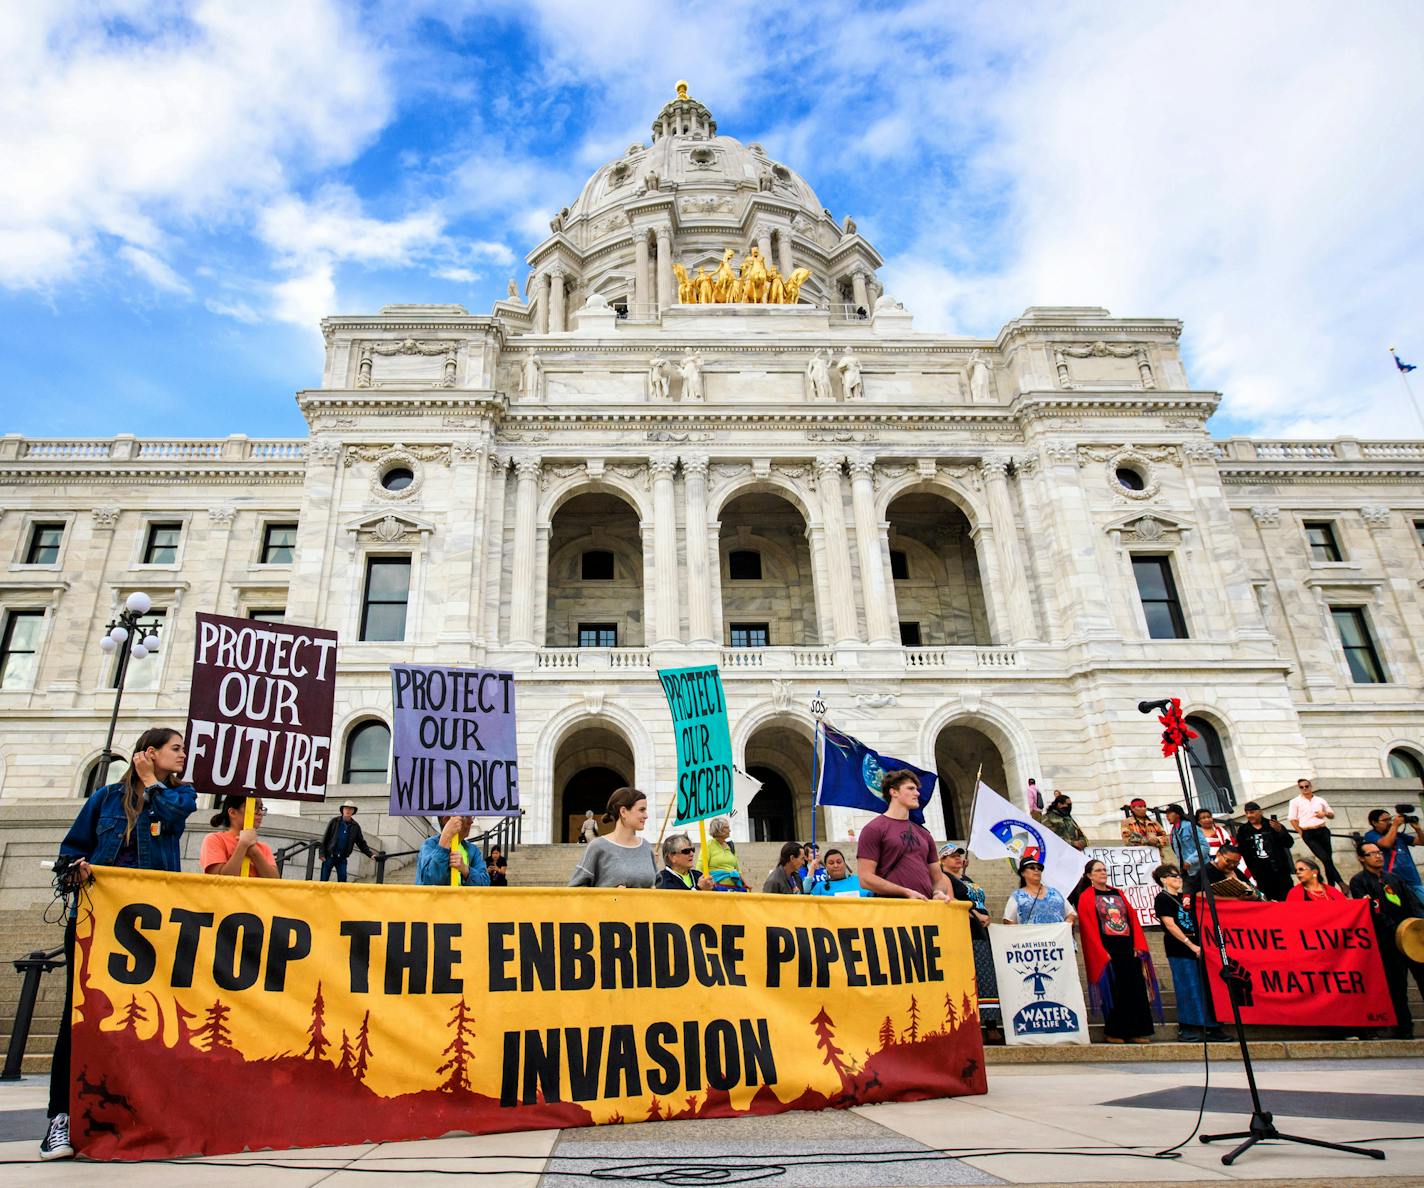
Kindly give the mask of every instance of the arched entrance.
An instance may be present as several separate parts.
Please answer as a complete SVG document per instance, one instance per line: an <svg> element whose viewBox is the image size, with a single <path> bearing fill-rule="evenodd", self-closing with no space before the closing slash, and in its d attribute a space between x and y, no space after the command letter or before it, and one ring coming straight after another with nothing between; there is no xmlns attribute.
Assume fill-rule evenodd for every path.
<svg viewBox="0 0 1424 1188"><path fill-rule="evenodd" d="M758 490L731 499L721 511L719 549L724 645L735 647L796 646L814 645L821 640L806 522L800 510L783 496Z"/></svg>
<svg viewBox="0 0 1424 1188"><path fill-rule="evenodd" d="M944 727L935 738L935 765L939 780L940 820L936 821L934 811L927 813L926 825L938 837L962 840L968 837L976 777L1010 801L1018 801L1009 785L1005 762L997 743L977 727L966 724L952 724Z"/></svg>
<svg viewBox="0 0 1424 1188"><path fill-rule="evenodd" d="M601 817L611 793L619 787L635 785L636 771L632 750L626 739L613 727L598 721L574 730L561 742L556 755L554 785L557 797L551 837L556 842L576 842L586 811L593 810L596 819ZM600 831L607 830L600 820Z"/></svg>
<svg viewBox="0 0 1424 1188"><path fill-rule="evenodd" d="M969 519L960 507L940 493L913 490L893 499L887 510L891 567L902 642L907 646L973 646L991 643L990 619L986 605L976 544Z"/></svg>
<svg viewBox="0 0 1424 1188"><path fill-rule="evenodd" d="M1194 786L1200 806L1211 809L1213 813L1226 814L1234 810L1236 799L1229 771L1223 739L1214 724L1200 715L1191 715L1185 719L1187 726L1197 733L1197 738L1188 741L1188 746L1194 761L1191 765Z"/></svg>
<svg viewBox="0 0 1424 1188"><path fill-rule="evenodd" d="M549 647L639 647L645 643L642 536L638 512L620 496L599 491L575 495L557 508L550 525L545 638Z"/></svg>
<svg viewBox="0 0 1424 1188"><path fill-rule="evenodd" d="M753 732L746 745L743 768L762 783L762 787L752 799L747 810L752 840L763 841L810 840L813 798L811 793L813 732L811 724L788 716L764 723ZM815 826L818 840L825 837L825 819L823 814Z"/></svg>

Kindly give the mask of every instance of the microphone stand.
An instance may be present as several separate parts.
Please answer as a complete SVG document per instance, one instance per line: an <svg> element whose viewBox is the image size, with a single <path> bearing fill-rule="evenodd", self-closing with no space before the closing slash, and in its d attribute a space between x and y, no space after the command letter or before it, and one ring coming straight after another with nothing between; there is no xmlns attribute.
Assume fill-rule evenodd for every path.
<svg viewBox="0 0 1424 1188"><path fill-rule="evenodd" d="M1261 1141L1275 1140L1322 1148L1384 1160L1387 1156L1381 1150L1336 1143L1280 1132L1273 1123L1273 1115L1264 1108L1256 1080L1240 1009L1241 990L1234 979L1226 979L1239 1048L1252 1103L1252 1111L1247 1130L1199 1136L1199 1141L1204 1144L1220 1141L1243 1140L1231 1151L1221 1157L1222 1164L1229 1166L1241 1155ZM1198 772L1219 796L1223 792L1187 743L1183 741L1173 754L1187 812L1186 822L1196 831L1196 810L1192 791L1191 764L1195 763ZM1223 972L1234 963L1227 953L1211 882L1205 870L1210 859L1208 851L1199 855L1198 873L1198 894L1205 899L1213 928L1215 944ZM1203 988L1210 1003L1210 986Z"/></svg>

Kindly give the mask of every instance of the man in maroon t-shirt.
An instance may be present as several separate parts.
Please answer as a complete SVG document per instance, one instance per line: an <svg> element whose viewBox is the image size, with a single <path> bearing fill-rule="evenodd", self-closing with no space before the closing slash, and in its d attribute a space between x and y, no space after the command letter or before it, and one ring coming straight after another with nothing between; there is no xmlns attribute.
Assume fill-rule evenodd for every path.
<svg viewBox="0 0 1424 1188"><path fill-rule="evenodd" d="M881 790L887 801L886 810L862 829L857 844L857 872L861 886L878 897L949 900L953 898L951 884L939 865L934 841L928 830L908 819L910 812L919 806L919 780L910 770L888 772L882 777Z"/></svg>

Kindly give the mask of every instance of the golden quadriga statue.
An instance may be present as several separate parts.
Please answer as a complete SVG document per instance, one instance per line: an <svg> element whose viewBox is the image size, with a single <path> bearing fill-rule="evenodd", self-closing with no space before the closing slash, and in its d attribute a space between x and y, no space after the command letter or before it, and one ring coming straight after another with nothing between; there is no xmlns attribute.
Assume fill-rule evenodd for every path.
<svg viewBox="0 0 1424 1188"><path fill-rule="evenodd" d="M672 266L678 283L678 302L684 304L710 304L714 303L794 305L798 303L800 288L812 273L806 268L797 268L787 277L783 277L775 265L767 263L757 246L752 246L737 269L732 268L734 249L727 248L720 265L715 272L708 274L706 267L699 267L695 276L689 276L684 266L675 262Z"/></svg>

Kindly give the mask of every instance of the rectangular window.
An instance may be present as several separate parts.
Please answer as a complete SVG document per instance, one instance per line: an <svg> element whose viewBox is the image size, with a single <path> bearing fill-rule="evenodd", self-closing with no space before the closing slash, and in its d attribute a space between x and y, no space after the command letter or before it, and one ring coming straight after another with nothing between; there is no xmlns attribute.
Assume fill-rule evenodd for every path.
<svg viewBox="0 0 1424 1188"><path fill-rule="evenodd" d="M1386 683L1386 677L1369 626L1364 608L1359 607L1331 607L1331 614L1336 626L1354 683Z"/></svg>
<svg viewBox="0 0 1424 1188"><path fill-rule="evenodd" d="M762 623L735 623L730 626L730 646L737 648L759 648L769 646L769 631L768 624Z"/></svg>
<svg viewBox="0 0 1424 1188"><path fill-rule="evenodd" d="M408 557L374 557L369 559L359 639L365 641L399 641L404 640L411 573L411 561Z"/></svg>
<svg viewBox="0 0 1424 1188"><path fill-rule="evenodd" d="M285 623L285 608L263 608L249 610L247 618L254 621L276 623Z"/></svg>
<svg viewBox="0 0 1424 1188"><path fill-rule="evenodd" d="M745 581L761 581L763 575L761 554L755 550L732 550L728 556L728 574L730 580Z"/></svg>
<svg viewBox="0 0 1424 1188"><path fill-rule="evenodd" d="M288 565L292 563L297 527L296 523L269 523L264 527L261 563Z"/></svg>
<svg viewBox="0 0 1424 1188"><path fill-rule="evenodd" d="M149 523L143 558L144 564L175 564L182 531L182 524L175 522Z"/></svg>
<svg viewBox="0 0 1424 1188"><path fill-rule="evenodd" d="M25 563L33 565L52 565L57 563L65 525L61 523L36 523L32 525L25 555Z"/></svg>
<svg viewBox="0 0 1424 1188"><path fill-rule="evenodd" d="M617 646L617 624L605 623L578 624L578 647L583 648L611 648Z"/></svg>
<svg viewBox="0 0 1424 1188"><path fill-rule="evenodd" d="M1343 560L1332 522L1320 521L1318 522L1306 522L1304 526L1313 562L1339 562Z"/></svg>
<svg viewBox="0 0 1424 1188"><path fill-rule="evenodd" d="M127 670L124 682L125 690L139 692L157 689L160 670L161 653L151 653L141 658L133 656L131 650L136 641L149 635L152 629L158 628L161 645L163 641L161 630L165 615L164 610L152 610L140 620L133 633L117 653L111 676L111 687L117 687L119 674L118 656L127 656Z"/></svg>
<svg viewBox="0 0 1424 1188"><path fill-rule="evenodd" d="M921 625L917 622L900 622L900 641L902 646L909 647L922 647Z"/></svg>
<svg viewBox="0 0 1424 1188"><path fill-rule="evenodd" d="M1131 560L1148 629L1149 637L1153 639L1184 639L1188 637L1184 618L1171 570L1170 559L1164 555L1134 555Z"/></svg>
<svg viewBox="0 0 1424 1188"><path fill-rule="evenodd" d="M0 638L0 690L29 689L33 687L37 670L37 652L44 615L43 610L14 610L6 616L3 634Z"/></svg>
<svg viewBox="0 0 1424 1188"><path fill-rule="evenodd" d="M904 550L890 550L890 559L892 580L908 580L910 575L907 554Z"/></svg>

